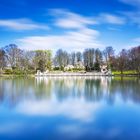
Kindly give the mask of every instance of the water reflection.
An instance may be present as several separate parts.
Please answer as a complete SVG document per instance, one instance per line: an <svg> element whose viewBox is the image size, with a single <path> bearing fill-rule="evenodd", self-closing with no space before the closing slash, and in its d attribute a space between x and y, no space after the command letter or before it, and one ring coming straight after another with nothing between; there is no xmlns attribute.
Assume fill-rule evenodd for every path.
<svg viewBox="0 0 140 140"><path fill-rule="evenodd" d="M45 78L41 77L39 78L26 78L0 79L0 110L1 114L0 121L0 139L27 139L81 139L117 139L137 139L140 133L140 120L139 122L140 114L140 109L139 111L140 103L140 79L136 78L123 78L101 77L58 77ZM34 136L30 135L34 132ZM26 136L25 137L24 132L26 132ZM132 128L134 132L131 131Z"/></svg>
<svg viewBox="0 0 140 140"><path fill-rule="evenodd" d="M112 104L115 100L116 96L121 96L121 97L124 101L128 100L132 100L135 102L139 102L140 100L140 95L139 90L140 80L137 78L123 79L119 79L108 77L95 77L94 79L91 77L67 77L59 78L55 77L47 78L39 77L41 78L23 79L0 79L0 100L2 103L6 101L8 102L10 106L13 106L20 102L20 100L32 99L36 99L38 100L40 99L51 100L55 98L59 101L62 101L71 98L82 98L85 100L92 101L96 101L105 99L108 103L111 102Z"/></svg>

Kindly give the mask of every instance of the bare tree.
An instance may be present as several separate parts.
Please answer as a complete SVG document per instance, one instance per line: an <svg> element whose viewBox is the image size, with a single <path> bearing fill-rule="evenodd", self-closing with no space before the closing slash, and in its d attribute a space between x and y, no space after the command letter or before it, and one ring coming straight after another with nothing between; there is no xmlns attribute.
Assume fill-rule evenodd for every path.
<svg viewBox="0 0 140 140"><path fill-rule="evenodd" d="M95 58L94 69L98 71L100 70L100 66L102 62L102 52L98 49L96 49L95 52Z"/></svg>
<svg viewBox="0 0 140 140"><path fill-rule="evenodd" d="M119 56L117 60L118 60L118 67L121 72L122 75L123 73L123 72L125 69L127 64L128 56L128 51L124 49L121 50L123 51L121 51Z"/></svg>
<svg viewBox="0 0 140 140"><path fill-rule="evenodd" d="M114 52L115 52L112 46L108 46L108 48L107 46L103 52L105 59L106 62L109 67L110 67L112 62L112 58L114 57Z"/></svg>
<svg viewBox="0 0 140 140"><path fill-rule="evenodd" d="M86 49L83 54L84 64L86 68L86 70L91 70L94 66L94 58L95 50L93 49Z"/></svg>
<svg viewBox="0 0 140 140"><path fill-rule="evenodd" d="M1 71L6 65L5 56L5 51L2 49L0 49L0 67Z"/></svg>
<svg viewBox="0 0 140 140"><path fill-rule="evenodd" d="M71 63L73 66L76 64L76 56L75 52L72 52L70 57Z"/></svg>
<svg viewBox="0 0 140 140"><path fill-rule="evenodd" d="M136 47L135 47L131 49L130 48L129 55L129 60L131 61L131 65L133 68L131 69L133 69L139 73L140 73L140 46Z"/></svg>
<svg viewBox="0 0 140 140"><path fill-rule="evenodd" d="M76 58L77 62L83 61L82 60L82 53L81 52L77 52L76 54Z"/></svg>
<svg viewBox="0 0 140 140"><path fill-rule="evenodd" d="M56 53L55 59L56 63L60 68L62 70L63 70L65 66L69 64L70 60L70 56L67 52L62 50L63 49L59 49Z"/></svg>
<svg viewBox="0 0 140 140"><path fill-rule="evenodd" d="M18 48L18 46L14 44L10 44L10 45L4 47L4 51L5 51L8 64L13 68L16 67L20 67L20 62L22 55L23 50L22 52L22 50Z"/></svg>

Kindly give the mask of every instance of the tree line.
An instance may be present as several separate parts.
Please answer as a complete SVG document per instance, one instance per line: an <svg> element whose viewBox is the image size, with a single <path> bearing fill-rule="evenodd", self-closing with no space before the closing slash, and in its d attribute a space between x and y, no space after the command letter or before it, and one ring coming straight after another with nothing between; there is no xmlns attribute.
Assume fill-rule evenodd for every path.
<svg viewBox="0 0 140 140"><path fill-rule="evenodd" d="M61 49L57 50L54 56L52 55L52 51L50 50L39 50L27 51L20 49L17 45L13 44L10 44L6 46L1 48L0 49L0 71L4 70L8 67L9 67L13 70L22 70L27 73L28 73L28 71L36 72L36 70L41 70L42 72L46 70L64 70L64 69L67 65L71 65L75 66L80 63L81 65L82 63L86 71L94 71L92 70L100 71L100 65L106 64L111 70L115 71L119 71L123 74L124 71L128 71L131 70L135 71L140 74L140 46L134 47L130 49L123 49L117 54L115 54L115 51L112 46L110 46L106 47L102 52L100 49L89 48L84 50L84 52L74 52L70 53Z"/></svg>

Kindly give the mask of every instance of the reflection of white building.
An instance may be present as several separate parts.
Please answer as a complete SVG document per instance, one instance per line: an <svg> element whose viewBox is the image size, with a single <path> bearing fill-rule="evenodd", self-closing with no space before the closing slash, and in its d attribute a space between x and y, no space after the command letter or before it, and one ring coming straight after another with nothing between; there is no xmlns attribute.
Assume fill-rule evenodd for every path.
<svg viewBox="0 0 140 140"><path fill-rule="evenodd" d="M102 92L106 95L107 94L110 94L109 90L111 85L110 86L112 79L112 77L100 77L101 81L101 88L104 89L102 90L107 92Z"/></svg>
<svg viewBox="0 0 140 140"><path fill-rule="evenodd" d="M39 76L40 77L36 77L36 83L37 85L42 83L43 82L47 85L49 81L48 82L48 78Z"/></svg>

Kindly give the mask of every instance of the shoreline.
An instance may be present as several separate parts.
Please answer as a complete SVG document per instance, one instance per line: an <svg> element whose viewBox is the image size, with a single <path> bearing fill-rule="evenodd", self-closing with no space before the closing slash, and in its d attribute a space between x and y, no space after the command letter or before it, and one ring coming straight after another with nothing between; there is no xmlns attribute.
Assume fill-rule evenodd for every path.
<svg viewBox="0 0 140 140"><path fill-rule="evenodd" d="M140 74L108 74L110 75L99 73L94 73L89 72L85 73L49 73L44 75L40 75L30 74L24 75L12 74L6 75L8 74L2 74L1 73L0 78L4 77L8 78L23 77L33 77L31 78L36 77L36 78L39 77L75 77L73 76L81 77L79 76L84 77L88 77L92 76L92 77L96 76L103 77L140 77Z"/></svg>

